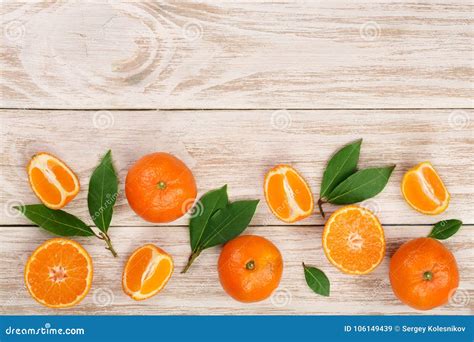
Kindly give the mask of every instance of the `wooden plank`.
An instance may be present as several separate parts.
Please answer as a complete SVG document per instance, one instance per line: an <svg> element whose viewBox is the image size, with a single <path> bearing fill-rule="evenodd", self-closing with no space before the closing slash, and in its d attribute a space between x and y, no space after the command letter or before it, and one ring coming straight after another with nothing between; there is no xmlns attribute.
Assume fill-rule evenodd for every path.
<svg viewBox="0 0 474 342"><path fill-rule="evenodd" d="M360 167L398 164L385 190L376 197L363 203L378 214L384 224L431 224L442 219L457 218L467 223L474 223L473 207L474 167L472 163L474 139L470 126L474 111L452 112L447 110L409 111L208 111L152 111L112 112L77 111L73 113L66 111L15 111L6 110L1 112L2 141L0 182L2 186L0 198L5 205L0 214L2 224L28 224L27 220L17 215L10 207L16 203L37 203L28 183L25 167L33 154L39 151L48 151L64 159L79 176L83 191L65 209L88 221L87 200L88 180L99 159L108 149L112 149L116 167L119 173L121 193L118 198L112 225L149 225L136 216L130 208L123 193L124 183L128 168L141 156L156 151L166 151L174 154L186 162L194 172L200 194L228 183L230 199L249 198L262 199L252 225L269 225L282 224L270 212L264 200L262 185L265 172L278 163L288 163L294 165L308 181L313 193L317 196L324 168L328 159L342 145L359 138L364 138L360 161ZM435 217L423 215L411 209L402 198L399 188L402 176L411 166L429 159L439 172L452 196L451 204L446 212ZM323 219L316 213L299 224L324 224ZM177 226L187 224L187 217L172 223ZM328 206L326 211L331 212L335 207Z"/></svg>
<svg viewBox="0 0 474 342"><path fill-rule="evenodd" d="M4 1L1 8L3 32L0 56L2 107L15 108L314 108L472 108L473 65L471 60L474 32L472 28L473 5L471 0L418 1L414 2L386 0L354 1L336 1L224 2L119 2L89 3L69 2L61 3Z"/></svg>
<svg viewBox="0 0 474 342"><path fill-rule="evenodd" d="M0 299L2 314L91 314L156 315L179 314L183 315L200 314L372 314L426 314L403 305L392 293L388 278L389 257L405 241L428 234L431 228L419 226L406 227L396 226L385 227L387 242L387 257L373 273L365 276L353 276L342 274L327 261L321 246L322 227L309 226L301 227L278 226L250 228L247 232L267 237L279 247L284 259L284 272L280 286L271 298L260 303L244 304L235 301L226 295L219 283L216 266L220 248L216 247L205 251L186 274L180 274L190 252L188 232L185 227L112 227L110 232L119 256L116 260L103 248L102 241L92 238L78 239L91 254L94 264L94 276L92 289L82 303L73 308L65 310L49 309L38 304L31 298L24 287L23 268L28 257L34 249L52 235L38 229L30 227L0 227L1 252L0 263L9 266L0 268ZM125 261L132 251L145 243L155 243L173 256L176 268L168 285L159 295L142 302L135 302L123 293L121 287L121 275ZM457 294L449 305L428 312L431 314L460 315L473 314L474 278L474 259L472 254L473 226L462 228L455 236L444 242L456 257L460 271L460 286ZM301 261L320 267L331 280L331 297L325 298L314 294L305 284Z"/></svg>

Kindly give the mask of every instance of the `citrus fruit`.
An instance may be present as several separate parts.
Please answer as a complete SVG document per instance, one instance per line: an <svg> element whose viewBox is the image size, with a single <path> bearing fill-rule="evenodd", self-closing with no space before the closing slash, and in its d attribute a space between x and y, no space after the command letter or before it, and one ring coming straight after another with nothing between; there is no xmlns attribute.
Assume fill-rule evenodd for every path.
<svg viewBox="0 0 474 342"><path fill-rule="evenodd" d="M352 274L365 274L369 273L377 267L383 259L385 254L385 243L384 232L378 218L369 210L356 205L350 205L339 209L332 214L327 221L323 233L323 246L325 254L331 263L345 273Z"/></svg>
<svg viewBox="0 0 474 342"><path fill-rule="evenodd" d="M450 195L438 174L434 169L431 163L427 162L423 162L406 172L403 178L401 187L402 193L405 199L411 207L420 212L425 214L434 215L441 213L447 209L450 199Z"/></svg>
<svg viewBox="0 0 474 342"><path fill-rule="evenodd" d="M85 249L78 243L74 241L62 238L55 238L45 242L35 250L28 260L26 265L24 274L25 284L30 294L35 300L44 305L53 308L63 308L70 307L80 302L86 295L90 289L92 281L93 269L91 258Z"/></svg>
<svg viewBox="0 0 474 342"><path fill-rule="evenodd" d="M223 288L230 296L239 301L244 302L255 302L263 300L269 297L278 286L280 281L283 269L283 262L282 257L277 247L271 242L263 237L252 235L244 235L236 238L226 243L223 248L218 261L218 270L220 282Z"/></svg>
<svg viewBox="0 0 474 342"><path fill-rule="evenodd" d="M33 191L44 205L52 209L58 209L62 208L74 198L79 191L80 187L79 181L77 177L67 165L59 159L47 153L42 152L33 156L27 167L30 184Z"/></svg>
<svg viewBox="0 0 474 342"><path fill-rule="evenodd" d="M394 293L402 302L409 306L419 310L428 310L447 303L457 288L459 283L459 275L456 261L452 253L440 242L431 238L417 238L402 245L391 258L389 274L391 285Z"/></svg>
<svg viewBox="0 0 474 342"><path fill-rule="evenodd" d="M143 300L151 297L157 294L166 284L172 275L174 267L172 257L164 251L156 246L151 244L147 244L134 251L128 260L125 266L122 278L122 284L124 292L132 298L136 300Z"/></svg>
<svg viewBox="0 0 474 342"><path fill-rule="evenodd" d="M137 161L129 170L126 179L125 189L128 202L137 215L148 221L156 223L164 223L173 221L182 216L191 208L197 194L196 184L193 175L188 167L179 159L168 153L159 152L146 155Z"/></svg>
<svg viewBox="0 0 474 342"><path fill-rule="evenodd" d="M288 165L277 165L266 174L264 182L264 192L267 203L273 214L279 219L288 223L292 223L303 219L311 215L314 207L313 197L310 189L307 183L304 179L295 169Z"/></svg>

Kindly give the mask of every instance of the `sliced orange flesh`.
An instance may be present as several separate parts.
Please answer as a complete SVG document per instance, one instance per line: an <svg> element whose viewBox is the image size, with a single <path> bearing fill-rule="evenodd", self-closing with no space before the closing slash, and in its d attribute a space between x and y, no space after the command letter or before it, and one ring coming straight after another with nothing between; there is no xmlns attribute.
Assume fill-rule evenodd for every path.
<svg viewBox="0 0 474 342"><path fill-rule="evenodd" d="M57 158L47 153L38 153L33 157L28 165L28 172L30 184L32 189L38 198L48 207L52 209L59 209L63 207L75 197L79 191L80 187L79 181L77 177L66 164Z"/></svg>
<svg viewBox="0 0 474 342"><path fill-rule="evenodd" d="M270 209L275 216L281 220L288 223L295 222L311 215L314 207L313 197L310 189L303 177L293 168L287 165L278 165L270 170L265 176L264 187L265 198Z"/></svg>
<svg viewBox="0 0 474 342"><path fill-rule="evenodd" d="M132 298L136 300L141 300L149 298L159 292L165 286L172 274L174 269L172 257L161 249L151 244L147 244L137 249L130 257L125 266L122 281L124 292Z"/></svg>
<svg viewBox="0 0 474 342"><path fill-rule="evenodd" d="M323 235L323 247L326 255L330 262L345 273L352 274L365 274L369 273L377 267L383 259L385 252L385 241L383 229L378 219L373 213L366 209L355 205L351 205L342 208L333 213L325 224Z"/></svg>
<svg viewBox="0 0 474 342"><path fill-rule="evenodd" d="M403 178L401 187L403 196L410 206L421 213L434 215L445 211L449 205L450 195L441 179L436 172L430 162L423 162L406 172Z"/></svg>
<svg viewBox="0 0 474 342"><path fill-rule="evenodd" d="M28 260L25 269L25 283L28 290L33 298L40 303L46 306L54 308L63 308L70 307L80 302L86 295L90 289L92 281L93 270L91 258L85 249L78 243L71 240L60 238L56 238L47 241L35 250Z"/></svg>

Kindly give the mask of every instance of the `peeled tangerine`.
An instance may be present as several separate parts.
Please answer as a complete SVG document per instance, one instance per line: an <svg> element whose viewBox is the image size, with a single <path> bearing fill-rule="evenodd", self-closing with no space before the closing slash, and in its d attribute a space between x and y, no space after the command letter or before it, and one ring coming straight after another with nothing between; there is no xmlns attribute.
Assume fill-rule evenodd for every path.
<svg viewBox="0 0 474 342"><path fill-rule="evenodd" d="M174 267L172 257L164 251L156 246L151 244L147 244L135 250L126 263L122 279L123 291L132 298L136 300L143 300L152 297L163 289L172 275Z"/></svg>
<svg viewBox="0 0 474 342"><path fill-rule="evenodd" d="M75 197L79 191L80 187L78 178L66 164L59 159L47 153L42 152L33 156L27 167L30 184L33 191L44 205L52 209L59 209L63 207Z"/></svg>
<svg viewBox="0 0 474 342"><path fill-rule="evenodd" d="M450 195L441 179L430 162L423 162L406 172L403 178L401 189L403 195L408 204L416 210L422 213L432 215L440 214L446 210L448 206L450 198Z"/></svg>
<svg viewBox="0 0 474 342"><path fill-rule="evenodd" d="M288 165L277 165L266 174L264 182L264 192L267 203L273 214L279 219L288 223L292 223L303 219L311 215L314 207L313 197L310 189L307 183L304 179L295 169Z"/></svg>

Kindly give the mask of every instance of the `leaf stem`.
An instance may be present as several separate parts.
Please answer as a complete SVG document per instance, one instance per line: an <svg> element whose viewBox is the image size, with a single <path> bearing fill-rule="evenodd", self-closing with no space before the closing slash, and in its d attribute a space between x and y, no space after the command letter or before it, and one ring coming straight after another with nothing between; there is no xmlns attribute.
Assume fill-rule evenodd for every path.
<svg viewBox="0 0 474 342"><path fill-rule="evenodd" d="M322 205L327 202L324 201L320 198L317 203L320 211L320 215L321 214L324 219L325 217L325 215Z"/></svg>
<svg viewBox="0 0 474 342"><path fill-rule="evenodd" d="M107 246L105 248L111 252L114 257L117 257L118 255L115 250L111 242L111 240L107 233L101 232L99 234L100 237L99 238L105 241Z"/></svg>
<svg viewBox="0 0 474 342"><path fill-rule="evenodd" d="M198 250L194 252L193 252L190 256L186 265L182 272L181 272L182 274L187 272L190 267L197 257L200 255L201 251L202 250Z"/></svg>

